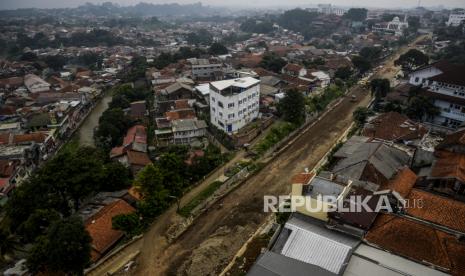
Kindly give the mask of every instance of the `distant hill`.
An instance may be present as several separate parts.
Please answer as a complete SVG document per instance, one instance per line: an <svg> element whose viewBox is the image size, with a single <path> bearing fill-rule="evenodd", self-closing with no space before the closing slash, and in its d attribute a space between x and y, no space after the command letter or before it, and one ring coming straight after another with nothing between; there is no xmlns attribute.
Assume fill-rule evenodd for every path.
<svg viewBox="0 0 465 276"><path fill-rule="evenodd" d="M141 3L131 6L120 6L111 2L107 2L99 5L88 3L84 5L74 8L44 9L30 8L31 9L0 10L0 17L12 17L45 16L90 16L101 17L124 16L156 16L160 17L169 16L208 16L217 15L221 11L220 9L202 5L200 2L196 3L183 5L175 3L171 4L163 4Z"/></svg>

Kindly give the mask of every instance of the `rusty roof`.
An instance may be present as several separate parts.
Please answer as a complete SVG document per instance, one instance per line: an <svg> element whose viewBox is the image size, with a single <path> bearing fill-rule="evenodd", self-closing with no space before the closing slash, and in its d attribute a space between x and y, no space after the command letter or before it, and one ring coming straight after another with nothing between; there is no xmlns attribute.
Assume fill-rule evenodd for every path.
<svg viewBox="0 0 465 276"><path fill-rule="evenodd" d="M151 163L151 161L148 156L147 153L143 152L134 151L132 150L128 150L127 152L128 160L129 164L134 165L139 165L143 166L147 165Z"/></svg>
<svg viewBox="0 0 465 276"><path fill-rule="evenodd" d="M432 227L422 223L413 221L404 217L401 217L390 214L379 214L372 228L366 234L365 239L369 244L373 244L383 249L388 251L427 265L432 264L447 270L453 275L465 275L465 243L461 242L454 236L443 231L438 230Z"/></svg>
<svg viewBox="0 0 465 276"><path fill-rule="evenodd" d="M452 151L454 150L449 148L449 147L453 146L458 145L462 146L465 145L465 129L463 129L447 135L444 139L436 148L437 149L446 149Z"/></svg>
<svg viewBox="0 0 465 276"><path fill-rule="evenodd" d="M299 173L301 174L294 175L291 181L291 184L308 184L313 177L314 175L314 173Z"/></svg>
<svg viewBox="0 0 465 276"><path fill-rule="evenodd" d="M411 191L417 179L417 175L407 167L404 167L403 169L399 171L393 179L385 184L386 185L381 186L380 190L384 190L387 189L392 190L398 192L401 196L405 198Z"/></svg>
<svg viewBox="0 0 465 276"><path fill-rule="evenodd" d="M465 154L461 154L444 151L436 151L435 154L437 158L436 162L433 165L431 173L431 177L436 178L454 178L463 182L465 182Z"/></svg>
<svg viewBox="0 0 465 276"><path fill-rule="evenodd" d="M412 207L406 209L408 215L446 227L459 232L465 233L465 203L421 190L413 189L408 196L409 204L412 203ZM413 202L422 203L419 205L413 205Z"/></svg>
<svg viewBox="0 0 465 276"><path fill-rule="evenodd" d="M104 207L97 213L91 217L86 222L86 229L89 233L92 239L92 261L95 261L99 258L113 245L123 236L123 232L112 228L112 218L118 215L131 213L136 210L124 200L119 199Z"/></svg>

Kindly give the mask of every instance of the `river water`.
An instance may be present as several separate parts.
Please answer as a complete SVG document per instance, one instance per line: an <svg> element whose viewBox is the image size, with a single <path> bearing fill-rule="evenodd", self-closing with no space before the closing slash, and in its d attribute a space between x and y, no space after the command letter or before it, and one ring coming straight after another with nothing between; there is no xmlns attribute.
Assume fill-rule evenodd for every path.
<svg viewBox="0 0 465 276"><path fill-rule="evenodd" d="M96 105L77 131L77 134L79 138L79 146L95 146L93 135L94 133L94 129L98 126L98 122L100 117L104 111L108 108L108 106L112 99L112 93L107 92L105 95Z"/></svg>

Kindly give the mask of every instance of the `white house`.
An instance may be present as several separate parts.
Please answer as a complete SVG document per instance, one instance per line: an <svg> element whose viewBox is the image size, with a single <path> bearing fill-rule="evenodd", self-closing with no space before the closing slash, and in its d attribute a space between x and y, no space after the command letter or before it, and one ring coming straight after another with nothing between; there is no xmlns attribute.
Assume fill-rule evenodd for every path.
<svg viewBox="0 0 465 276"><path fill-rule="evenodd" d="M206 131L207 125L204 120L199 120L195 119L184 119L176 120L172 121L172 131L175 144L189 144L194 141L196 141L200 138L206 136Z"/></svg>
<svg viewBox="0 0 465 276"><path fill-rule="evenodd" d="M260 80L250 77L211 82L210 85L210 91L209 95L210 99L210 119L211 123L220 129L228 133L235 133L249 122L258 117L259 111Z"/></svg>
<svg viewBox="0 0 465 276"><path fill-rule="evenodd" d="M465 11L462 10L462 11L452 13L449 15L449 19L446 23L447 26L452 26L456 27L460 25L464 20L465 22Z"/></svg>
<svg viewBox="0 0 465 276"><path fill-rule="evenodd" d="M454 65L444 61L440 61L419 69L411 73L410 76L409 83L413 85L422 87L421 95L433 100L436 107L438 107L440 114L433 118L433 123L447 127L456 128L465 122L465 79L463 73L465 70L465 65Z"/></svg>
<svg viewBox="0 0 465 276"><path fill-rule="evenodd" d="M326 73L322 71L317 71L315 72L311 72L311 75L318 79L319 83L320 81L320 86L324 88L325 87L329 85L330 81L331 80L329 75Z"/></svg>

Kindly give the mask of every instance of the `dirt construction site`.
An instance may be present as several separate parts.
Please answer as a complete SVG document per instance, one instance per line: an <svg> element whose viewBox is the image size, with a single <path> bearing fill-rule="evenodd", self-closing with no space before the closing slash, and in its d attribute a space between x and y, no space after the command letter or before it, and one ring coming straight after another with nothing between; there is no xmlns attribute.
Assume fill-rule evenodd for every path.
<svg viewBox="0 0 465 276"><path fill-rule="evenodd" d="M362 89L356 89L352 92L359 100L355 103L348 97L344 98L342 102L322 117L286 149L257 174L249 179L234 191L218 202L196 220L194 224L177 240L159 252L155 259L140 259L139 275L218 275L234 255L266 218L270 213L263 213L263 195L284 195L289 193L291 188L290 181L293 175L303 172L307 168L313 168L317 163L330 149L352 122L352 113L357 106L366 106L370 99L369 92Z"/></svg>
<svg viewBox="0 0 465 276"><path fill-rule="evenodd" d="M173 241L168 241L165 234L169 227L180 218L174 207L160 216L144 237L125 248L122 253L88 274L101 275L124 260L120 256L128 255L137 251L136 266L127 274L134 275L217 275L222 272L237 252L271 214L263 212L263 195L282 195L289 194L291 187L291 178L296 174L303 172L307 167L310 171L325 155L333 146L352 123L352 113L358 106L367 106L371 99L369 90L357 84L348 92L346 97L342 98L339 103L325 113L272 159L263 169L249 178L238 187L215 203L203 213L195 219L183 234ZM386 61L382 69L376 73L375 77L393 78L396 72L393 66L393 60L397 58L397 54ZM405 48L398 52L405 52Z"/></svg>

